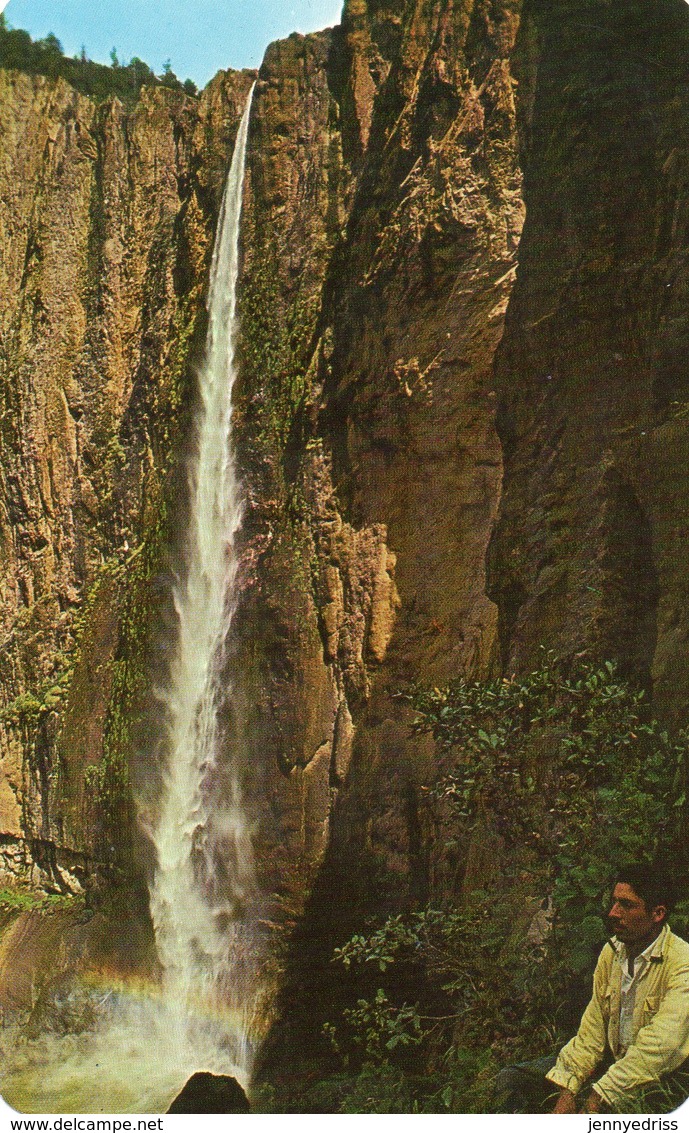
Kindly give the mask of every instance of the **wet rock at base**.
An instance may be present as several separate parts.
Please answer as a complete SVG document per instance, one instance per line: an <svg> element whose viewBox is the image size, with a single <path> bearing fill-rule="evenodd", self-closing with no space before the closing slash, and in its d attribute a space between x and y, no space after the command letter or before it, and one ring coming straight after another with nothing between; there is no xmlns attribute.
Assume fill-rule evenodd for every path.
<svg viewBox="0 0 689 1133"><path fill-rule="evenodd" d="M245 1092L235 1078L229 1076L217 1075L207 1072L196 1072L191 1077L174 1100L167 1112L171 1114L240 1113L250 1113L250 1107Z"/></svg>

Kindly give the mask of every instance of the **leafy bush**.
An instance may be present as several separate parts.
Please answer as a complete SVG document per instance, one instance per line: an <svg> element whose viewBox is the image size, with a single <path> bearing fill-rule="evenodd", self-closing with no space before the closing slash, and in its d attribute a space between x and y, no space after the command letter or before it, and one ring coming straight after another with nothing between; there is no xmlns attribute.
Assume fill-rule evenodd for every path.
<svg viewBox="0 0 689 1133"><path fill-rule="evenodd" d="M439 775L428 791L429 805L450 846L467 846L489 828L503 849L493 880L482 890L467 876L459 901L392 917L357 934L335 951L334 960L351 970L353 998L375 971L385 986L325 1027L342 1067L332 1104L344 1112L354 1097L362 1104L363 1082L383 1073L408 1095L412 1112L489 1112L492 1076L502 1063L553 1053L571 1036L589 994L593 965L606 936L603 915L614 865L633 859L651 861L671 854L675 872L686 873L686 782L689 739L684 729L673 736L650 715L645 695L620 678L613 662L598 666L580 657L571 667L544 653L542 665L528 676L484 683L460 681L443 690L412 690L402 696L415 710L414 731L433 734L439 753ZM672 919L681 932L687 923L686 902ZM342 1073L350 1072L349 1093L342 1084Z"/></svg>
<svg viewBox="0 0 689 1133"><path fill-rule="evenodd" d="M425 1034L417 1008L406 1005L398 1008L393 1006L382 989L377 990L374 1000L358 999L356 1007L344 1010L343 1019L351 1027L353 1044L361 1048L369 1062L380 1065L387 1064L391 1052L398 1048L421 1045ZM340 1051L336 1028L326 1023L326 1030L336 1051Z"/></svg>
<svg viewBox="0 0 689 1133"><path fill-rule="evenodd" d="M599 913L599 904L612 864L636 859L649 861L670 853L676 869L686 841L686 791L689 739L684 729L673 736L651 716L644 694L620 679L612 661L600 667L580 658L572 670L545 652L542 667L527 676L484 683L460 681L443 691L414 691L404 697L417 711L413 730L433 735L442 753L442 774L432 789L434 798L449 807L456 838L469 835L480 812L488 812L507 850L528 848L545 872L561 919L571 904L578 923Z"/></svg>

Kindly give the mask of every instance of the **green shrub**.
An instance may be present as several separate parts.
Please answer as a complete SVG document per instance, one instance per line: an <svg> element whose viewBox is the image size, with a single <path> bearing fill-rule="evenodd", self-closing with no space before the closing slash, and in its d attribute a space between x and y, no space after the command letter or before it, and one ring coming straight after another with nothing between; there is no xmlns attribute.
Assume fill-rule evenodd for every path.
<svg viewBox="0 0 689 1133"><path fill-rule="evenodd" d="M461 899L393 917L356 934L335 951L334 960L351 971L353 1006L325 1028L340 1063L339 1109L361 1096L361 1078L385 1070L408 1095L411 1112L489 1112L492 1076L501 1064L555 1052L572 1034L588 995L595 958L604 941L609 883L616 863L671 856L675 870L685 877L687 732L672 735L650 715L645 695L620 678L612 661L600 666L581 658L568 666L545 653L542 665L528 676L484 683L459 681L445 689L412 689L401 697L415 709L413 731L432 734L438 749L439 777L428 787L429 806L451 852L491 830L502 859L484 890L466 876ZM357 991L377 972L384 987L364 1001ZM685 901L673 918L673 927L684 930L689 907ZM400 1027L406 1040L389 1043ZM349 1093L341 1082L349 1071Z"/></svg>
<svg viewBox="0 0 689 1133"><path fill-rule="evenodd" d="M577 924L599 913L600 898L613 863L672 854L675 869L685 853L687 772L689 739L684 729L673 736L651 716L644 694L620 679L612 661L599 666L581 659L570 669L547 653L541 667L525 677L482 683L461 681L444 690L414 691L404 697L417 711L413 730L433 735L441 752L441 776L432 789L433 797L450 810L455 838L466 837L474 827L479 813L488 813L507 849L529 850L547 878L561 920L570 905Z"/></svg>

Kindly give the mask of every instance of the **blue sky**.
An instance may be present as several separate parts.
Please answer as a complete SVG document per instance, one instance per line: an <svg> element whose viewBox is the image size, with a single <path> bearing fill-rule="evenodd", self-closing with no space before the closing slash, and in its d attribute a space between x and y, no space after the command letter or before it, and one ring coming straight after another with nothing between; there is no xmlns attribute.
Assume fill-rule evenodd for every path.
<svg viewBox="0 0 689 1133"><path fill-rule="evenodd" d="M137 54L159 74L168 58L179 79L191 78L201 87L221 68L258 67L268 42L294 31L312 31L338 23L343 0L8 0L0 0L0 6L12 26L27 29L35 39L53 32L61 42L66 54L75 55L84 45L90 58L109 64L111 48L116 47L119 60L125 62Z"/></svg>

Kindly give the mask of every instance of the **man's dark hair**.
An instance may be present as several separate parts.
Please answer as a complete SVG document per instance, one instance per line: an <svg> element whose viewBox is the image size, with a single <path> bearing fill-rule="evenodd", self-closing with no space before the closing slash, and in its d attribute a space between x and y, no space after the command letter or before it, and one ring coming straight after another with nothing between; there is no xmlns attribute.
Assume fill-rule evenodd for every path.
<svg viewBox="0 0 689 1133"><path fill-rule="evenodd" d="M673 909L677 899L675 885L669 873L662 864L631 863L619 867L616 871L613 884L627 884L633 889L637 896L643 900L649 912L657 906L661 905L666 907L668 913Z"/></svg>

